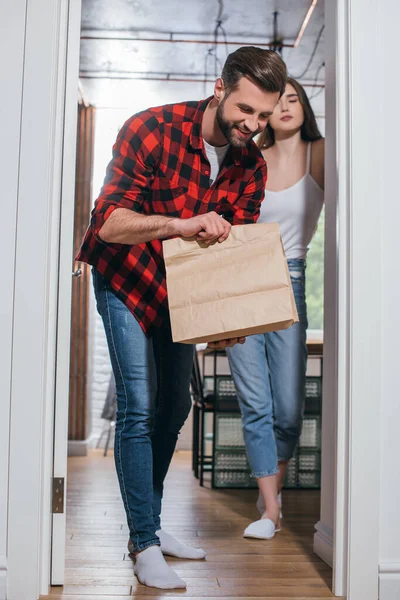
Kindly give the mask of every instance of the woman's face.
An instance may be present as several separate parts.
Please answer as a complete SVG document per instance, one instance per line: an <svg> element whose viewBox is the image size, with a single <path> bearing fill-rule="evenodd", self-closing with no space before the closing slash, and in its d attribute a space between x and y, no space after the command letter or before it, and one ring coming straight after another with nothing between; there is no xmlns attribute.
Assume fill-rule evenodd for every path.
<svg viewBox="0 0 400 600"><path fill-rule="evenodd" d="M297 93L295 89L291 84L287 84L285 91L275 108L273 113L269 120L269 124L275 133L275 136L281 134L293 134L300 130L304 120L304 112Z"/></svg>

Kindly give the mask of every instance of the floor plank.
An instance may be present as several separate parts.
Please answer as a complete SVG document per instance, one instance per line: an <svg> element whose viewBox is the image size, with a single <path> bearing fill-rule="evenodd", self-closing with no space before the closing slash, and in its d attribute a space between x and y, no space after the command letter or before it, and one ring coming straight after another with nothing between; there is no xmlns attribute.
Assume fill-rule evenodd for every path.
<svg viewBox="0 0 400 600"><path fill-rule="evenodd" d="M163 524L166 529L190 545L204 548L207 553L206 561L190 561L168 558L168 562L187 583L187 590L163 591L143 586L137 582L133 572L133 562L126 549L128 530L118 489L112 454L104 458L101 452L93 450L86 458L69 458L67 502L67 523L65 587L52 587L49 600L121 600L133 596L138 599L143 598L202 598L232 600L250 600L264 598L271 600L320 600L333 597L331 587L331 571L312 551L314 524L319 520L319 492L310 490L284 491L284 526L282 532L269 542L243 539L242 532L249 522L259 517L255 507L256 490L214 490L199 487L198 481L192 476L190 452L178 452L175 456L166 486L163 516Z"/></svg>

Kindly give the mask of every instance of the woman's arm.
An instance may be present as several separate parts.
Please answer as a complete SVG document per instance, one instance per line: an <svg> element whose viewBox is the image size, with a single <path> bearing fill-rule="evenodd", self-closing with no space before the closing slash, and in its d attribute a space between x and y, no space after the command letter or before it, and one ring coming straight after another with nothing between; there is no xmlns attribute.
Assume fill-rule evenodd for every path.
<svg viewBox="0 0 400 600"><path fill-rule="evenodd" d="M324 190L324 142L326 141L322 138L312 143L311 152L311 175L318 185Z"/></svg>

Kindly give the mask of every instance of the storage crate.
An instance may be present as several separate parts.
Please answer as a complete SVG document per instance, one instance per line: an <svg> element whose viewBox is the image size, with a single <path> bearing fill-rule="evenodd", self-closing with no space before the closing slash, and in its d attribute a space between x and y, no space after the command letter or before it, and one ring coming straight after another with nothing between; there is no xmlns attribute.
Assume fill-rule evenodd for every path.
<svg viewBox="0 0 400 600"><path fill-rule="evenodd" d="M305 414L321 414L322 406L322 377L306 377L305 392Z"/></svg>
<svg viewBox="0 0 400 600"><path fill-rule="evenodd" d="M215 396L215 409L218 411L240 412L233 379L230 375L218 375L216 378L216 384L217 390ZM204 379L204 394L209 395L214 394L214 377L210 376L206 376Z"/></svg>
<svg viewBox="0 0 400 600"><path fill-rule="evenodd" d="M255 479L251 476L250 471L237 471L233 470L223 471L214 470L213 487L218 488L257 488L257 484Z"/></svg>
<svg viewBox="0 0 400 600"><path fill-rule="evenodd" d="M320 471L309 471L311 472L304 471L300 471L298 475L298 488L307 489L319 489L321 485L321 475Z"/></svg>
<svg viewBox="0 0 400 600"><path fill-rule="evenodd" d="M215 470L221 470L225 471L230 470L240 470L249 471L250 469L248 464L246 452L244 450L240 451L236 451L217 450L215 451L214 466Z"/></svg>
<svg viewBox="0 0 400 600"><path fill-rule="evenodd" d="M302 488L317 489L320 487L321 469L321 455L319 451L314 451L298 450L295 456L289 461L284 484L284 488Z"/></svg>
<svg viewBox="0 0 400 600"><path fill-rule="evenodd" d="M313 398L322 396L322 377L308 376L306 378L306 397Z"/></svg>
<svg viewBox="0 0 400 600"><path fill-rule="evenodd" d="M289 461L287 468L283 487L286 488L296 488L297 486L297 465L296 456Z"/></svg>
<svg viewBox="0 0 400 600"><path fill-rule="evenodd" d="M244 448L245 444L244 443L242 427L241 415L233 413L217 413L215 416L215 449L226 448Z"/></svg>
<svg viewBox="0 0 400 600"><path fill-rule="evenodd" d="M298 445L300 449L304 449L321 450L321 417L318 415L305 415L304 417L302 431Z"/></svg>

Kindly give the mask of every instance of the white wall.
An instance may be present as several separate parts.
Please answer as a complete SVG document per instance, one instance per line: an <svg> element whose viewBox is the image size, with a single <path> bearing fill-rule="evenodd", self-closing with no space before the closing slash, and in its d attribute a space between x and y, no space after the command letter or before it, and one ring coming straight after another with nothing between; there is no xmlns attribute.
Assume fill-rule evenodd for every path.
<svg viewBox="0 0 400 600"><path fill-rule="evenodd" d="M399 340L400 336L400 280L399 275L400 238L399 234L400 216L399 158L400 122L395 116L396 112L394 101L400 94L400 83L395 74L398 70L398 25L400 17L400 8L397 0L385 0L381 11L382 27L382 36L385 40L385 52L382 64L384 88L382 89L383 103L382 120L379 127L385 138L380 158L381 178L381 193L376 202L382 206L382 237L383 241L382 254L382 349L381 410L381 478L380 513L380 600L398 600L400 596L400 464L399 435L400 413L400 382L399 378L400 360ZM371 274L371 284L374 285L375 277Z"/></svg>

